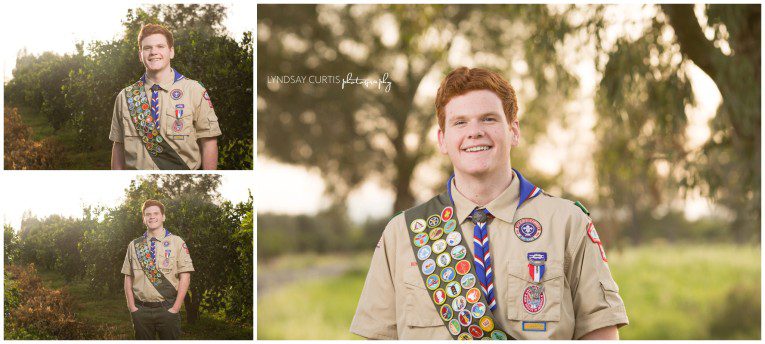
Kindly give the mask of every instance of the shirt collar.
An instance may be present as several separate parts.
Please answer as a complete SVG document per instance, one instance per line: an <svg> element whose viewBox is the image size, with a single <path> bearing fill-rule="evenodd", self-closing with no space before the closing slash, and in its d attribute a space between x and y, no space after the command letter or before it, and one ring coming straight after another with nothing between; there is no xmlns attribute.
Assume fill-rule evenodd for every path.
<svg viewBox="0 0 765 344"><path fill-rule="evenodd" d="M164 231L164 235L162 239L153 237L150 238L155 239L157 239L157 241L162 241L169 236L173 234L170 232L165 228L163 228L165 232ZM146 230L143 235L144 238L148 238L148 230Z"/></svg>
<svg viewBox="0 0 765 344"><path fill-rule="evenodd" d="M485 206L493 216L500 219L505 222L509 223L513 222L515 212L523 203L540 194L542 190L531 183L524 178L519 171L513 169L513 178L510 185L496 198ZM464 196L457 190L454 178L451 178L450 189L451 194L456 210L457 219L459 223L463 223L475 208L479 206Z"/></svg>
<svg viewBox="0 0 765 344"><path fill-rule="evenodd" d="M168 90L174 84L180 80L184 79L185 77L176 70L172 68L171 69L174 74L174 79L172 84L163 83L159 83L159 86L164 90ZM155 83L150 80L146 77L146 73L144 73L141 77L141 81L149 88L151 88Z"/></svg>

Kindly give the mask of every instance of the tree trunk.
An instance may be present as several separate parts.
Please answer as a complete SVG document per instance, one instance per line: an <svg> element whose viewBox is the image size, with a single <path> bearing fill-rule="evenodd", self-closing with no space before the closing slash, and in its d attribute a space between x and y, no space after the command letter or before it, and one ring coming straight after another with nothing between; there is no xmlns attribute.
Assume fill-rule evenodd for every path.
<svg viewBox="0 0 765 344"><path fill-rule="evenodd" d="M199 309L201 297L191 297L191 293L187 293L185 297L185 301L187 318L187 322L190 324L195 324L199 317Z"/></svg>

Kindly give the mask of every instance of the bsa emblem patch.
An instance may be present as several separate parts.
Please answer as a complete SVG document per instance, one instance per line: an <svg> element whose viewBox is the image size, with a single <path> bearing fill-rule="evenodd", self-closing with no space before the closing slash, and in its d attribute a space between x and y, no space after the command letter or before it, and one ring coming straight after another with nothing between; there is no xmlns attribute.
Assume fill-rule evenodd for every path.
<svg viewBox="0 0 765 344"><path fill-rule="evenodd" d="M170 244L170 242L168 241L164 241L163 243L164 247L168 247Z"/></svg>
<svg viewBox="0 0 765 344"><path fill-rule="evenodd" d="M174 132L180 132L182 131L184 126L183 121L176 119L173 123L173 127L172 127Z"/></svg>
<svg viewBox="0 0 765 344"><path fill-rule="evenodd" d="M489 317L487 316L483 316L479 321L479 325L481 329L487 332L489 332L494 329L494 324L493 320Z"/></svg>
<svg viewBox="0 0 765 344"><path fill-rule="evenodd" d="M453 312L450 306L448 305L442 305L440 309L440 315L443 320L447 321L451 320L453 316Z"/></svg>
<svg viewBox="0 0 765 344"><path fill-rule="evenodd" d="M471 267L470 263L466 260L462 260L458 262L457 263L455 267L457 273L461 275L464 275L469 272Z"/></svg>
<svg viewBox="0 0 765 344"><path fill-rule="evenodd" d="M456 224L457 226L456 220L452 219L447 221L444 223L444 231L447 235L448 234L452 232L456 229Z"/></svg>
<svg viewBox="0 0 765 344"><path fill-rule="evenodd" d="M461 325L464 326L469 326L472 320L472 317L469 311L465 310L459 312L458 319Z"/></svg>
<svg viewBox="0 0 765 344"><path fill-rule="evenodd" d="M473 287L474 285L475 287L476 280L476 276L471 273L469 273L464 275L461 279L461 285L464 289L468 289Z"/></svg>
<svg viewBox="0 0 765 344"><path fill-rule="evenodd" d="M545 298L544 291L543 287L535 285L531 285L526 288L523 295L523 303L525 310L531 314L536 314L540 312L543 308L545 304Z"/></svg>
<svg viewBox="0 0 765 344"><path fill-rule="evenodd" d="M465 310L465 309L467 305L467 301L465 297L463 296L457 296L452 302L452 307L454 311L460 311Z"/></svg>
<svg viewBox="0 0 765 344"><path fill-rule="evenodd" d="M442 305L445 302L446 298L446 294L444 290L439 288L434 292L433 297L434 302L438 305Z"/></svg>
<svg viewBox="0 0 765 344"><path fill-rule="evenodd" d="M168 268L170 263L171 262L167 259L166 258L163 262L163 264L162 264L164 268Z"/></svg>
<svg viewBox="0 0 765 344"><path fill-rule="evenodd" d="M170 93L172 99L174 100L178 100L182 97L183 93L180 89L173 89Z"/></svg>
<svg viewBox="0 0 765 344"><path fill-rule="evenodd" d="M429 245L425 245L420 248L417 255L419 260L424 260L428 258L431 254L431 248Z"/></svg>
<svg viewBox="0 0 765 344"><path fill-rule="evenodd" d="M415 219L410 225L410 230L415 233L420 233L424 231L426 227L426 223L424 219Z"/></svg>
<svg viewBox="0 0 765 344"><path fill-rule="evenodd" d="M525 242L530 242L535 240L540 237L542 232L542 228L541 224L537 221L533 219L529 218L522 218L516 222L514 227L517 237L521 240Z"/></svg>
<svg viewBox="0 0 765 344"><path fill-rule="evenodd" d="M461 331L461 325L460 325L458 320L457 319L453 319L449 321L449 327L448 325L449 331L452 335L458 335Z"/></svg>
<svg viewBox="0 0 765 344"><path fill-rule="evenodd" d="M461 288L458 282L454 281L447 283L446 290L447 296L453 298L459 295L461 291Z"/></svg>
<svg viewBox="0 0 765 344"><path fill-rule="evenodd" d="M462 245L458 245L454 247L453 247L451 251L452 258L456 259L457 260L463 259L466 255L466 248Z"/></svg>
<svg viewBox="0 0 765 344"><path fill-rule="evenodd" d="M438 226L441 222L439 215L431 215L428 219L427 221L428 227L434 228Z"/></svg>
<svg viewBox="0 0 765 344"><path fill-rule="evenodd" d="M466 296L466 300L470 303L474 303L479 301L481 295L479 289L475 288L471 288L467 293Z"/></svg>
<svg viewBox="0 0 765 344"><path fill-rule="evenodd" d="M453 208L451 207L448 207L444 208L441 214L441 217L442 221L447 221L451 219L453 214Z"/></svg>
<svg viewBox="0 0 765 344"><path fill-rule="evenodd" d="M454 269L450 267L445 267L441 272L441 278L444 282L448 282L452 281L455 277L455 273Z"/></svg>
<svg viewBox="0 0 765 344"><path fill-rule="evenodd" d="M469 325L468 331L472 337L473 336L475 338L481 338L483 335L483 330L478 327L480 326L475 325L471 325L470 327Z"/></svg>
<svg viewBox="0 0 765 344"><path fill-rule="evenodd" d="M462 239L461 233L457 232L452 232L447 235L446 240L447 244L450 246L454 246L460 243Z"/></svg>
<svg viewBox="0 0 765 344"><path fill-rule="evenodd" d="M471 311L471 315L475 318L479 318L481 317L485 314L486 308L485 304L481 302L476 302L472 307Z"/></svg>
<svg viewBox="0 0 765 344"><path fill-rule="evenodd" d="M435 261L432 259L426 259L422 264L421 271L422 269L423 274L428 275L432 274L434 272L436 265Z"/></svg>
<svg viewBox="0 0 765 344"><path fill-rule="evenodd" d="M427 287L430 290L434 290L438 288L440 284L440 280L438 276L434 274L430 274L432 275L429 275L426 281Z"/></svg>

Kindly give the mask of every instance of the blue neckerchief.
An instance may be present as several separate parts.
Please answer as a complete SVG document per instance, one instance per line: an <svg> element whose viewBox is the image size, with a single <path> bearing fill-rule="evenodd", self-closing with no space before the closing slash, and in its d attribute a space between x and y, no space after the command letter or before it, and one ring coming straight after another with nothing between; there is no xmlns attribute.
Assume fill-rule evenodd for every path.
<svg viewBox="0 0 765 344"><path fill-rule="evenodd" d="M155 267L156 265L155 245L155 241L149 239L150 245L150 252L151 258L154 263ZM165 230L165 234L163 238L165 238L173 234L166 229ZM144 238L148 238L148 229L143 235Z"/></svg>
<svg viewBox="0 0 765 344"><path fill-rule="evenodd" d="M540 194L542 190L525 179L519 171L513 168L512 170L516 173L519 179L520 185L520 189L519 202L517 208L519 208L526 201ZM455 176L453 173L448 180L446 184L447 191L452 205L456 211L456 206L453 199L451 189L452 180L453 180Z"/></svg>
<svg viewBox="0 0 765 344"><path fill-rule="evenodd" d="M174 74L174 79L173 84L185 78L185 77L176 70L172 68L170 69L173 70ZM146 75L145 73L141 76L140 80L145 83L146 83Z"/></svg>

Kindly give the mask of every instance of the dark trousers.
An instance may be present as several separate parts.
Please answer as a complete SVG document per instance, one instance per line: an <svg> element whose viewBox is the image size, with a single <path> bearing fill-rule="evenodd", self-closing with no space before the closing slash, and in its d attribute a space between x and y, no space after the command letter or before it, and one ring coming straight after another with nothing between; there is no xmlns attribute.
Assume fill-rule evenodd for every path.
<svg viewBox="0 0 765 344"><path fill-rule="evenodd" d="M159 335L159 339L180 339L181 329L181 321L180 312L176 314L170 313L167 309L170 307L148 307L137 305L135 306L139 309L131 314L135 332L135 339L140 340L155 340Z"/></svg>

